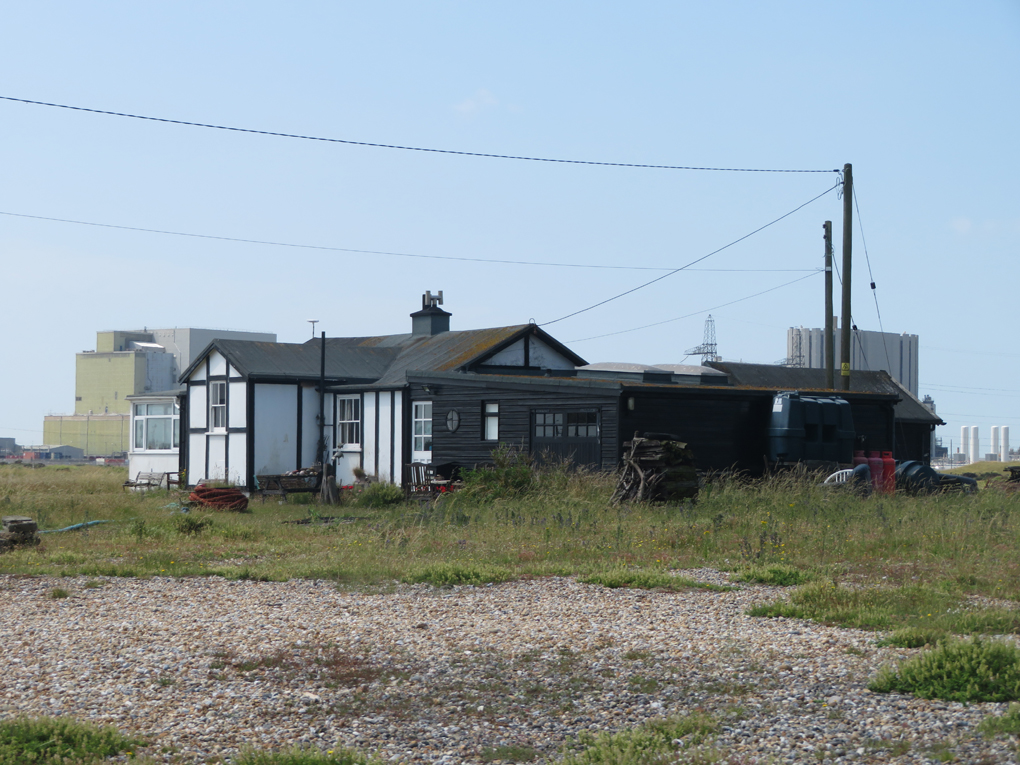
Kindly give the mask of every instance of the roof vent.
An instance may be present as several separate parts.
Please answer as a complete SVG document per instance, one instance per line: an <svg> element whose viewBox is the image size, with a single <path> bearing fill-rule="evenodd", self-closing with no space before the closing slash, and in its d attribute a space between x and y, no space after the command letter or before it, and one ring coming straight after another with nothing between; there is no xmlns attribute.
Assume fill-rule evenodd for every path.
<svg viewBox="0 0 1020 765"><path fill-rule="evenodd" d="M443 304L443 292L439 291L437 295L433 295L429 290L422 296L422 310L410 314L412 321L412 336L433 336L450 330L450 318L451 314L438 307Z"/></svg>

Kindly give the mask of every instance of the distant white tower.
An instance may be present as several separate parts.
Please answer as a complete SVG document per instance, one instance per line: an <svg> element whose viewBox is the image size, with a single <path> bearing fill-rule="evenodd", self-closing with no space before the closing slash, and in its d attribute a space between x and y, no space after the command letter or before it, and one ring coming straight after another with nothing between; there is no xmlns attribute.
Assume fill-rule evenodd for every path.
<svg viewBox="0 0 1020 765"><path fill-rule="evenodd" d="M995 454L997 459L998 459L1000 451L1000 426L991 426L991 444L989 453Z"/></svg>
<svg viewBox="0 0 1020 765"><path fill-rule="evenodd" d="M1000 461L1004 462L1008 462L1010 457L1009 434L1009 426L1000 426Z"/></svg>
<svg viewBox="0 0 1020 765"><path fill-rule="evenodd" d="M970 442L970 426L961 426L961 442L960 451L963 456L963 460L965 463L971 461Z"/></svg>
<svg viewBox="0 0 1020 765"><path fill-rule="evenodd" d="M971 426L970 431L970 446L971 450L970 457L970 462L977 462L981 460L979 429L978 426Z"/></svg>

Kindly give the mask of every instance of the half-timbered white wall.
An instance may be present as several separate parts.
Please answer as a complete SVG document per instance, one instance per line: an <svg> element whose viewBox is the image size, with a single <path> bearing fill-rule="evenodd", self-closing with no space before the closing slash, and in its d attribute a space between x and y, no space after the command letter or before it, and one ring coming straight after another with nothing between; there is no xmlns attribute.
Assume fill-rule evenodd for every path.
<svg viewBox="0 0 1020 765"><path fill-rule="evenodd" d="M229 433L230 428L246 428L247 389L239 374L218 351L212 350L204 364L199 364L188 379L188 418L186 431L181 437L187 439L188 449L187 455L186 480L190 486L202 481L227 481L243 485L247 471L245 433ZM208 387L211 379L227 382L227 430L212 431L209 418Z"/></svg>
<svg viewBox="0 0 1020 765"><path fill-rule="evenodd" d="M400 483L402 478L404 443L404 429L403 391L371 391L363 394L362 409L362 464L365 472L385 482Z"/></svg>

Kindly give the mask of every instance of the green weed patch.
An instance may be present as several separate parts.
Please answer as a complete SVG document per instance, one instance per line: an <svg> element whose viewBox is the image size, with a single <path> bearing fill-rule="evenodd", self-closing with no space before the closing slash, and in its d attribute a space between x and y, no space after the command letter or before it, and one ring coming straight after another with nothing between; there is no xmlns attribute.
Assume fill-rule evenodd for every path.
<svg viewBox="0 0 1020 765"><path fill-rule="evenodd" d="M639 570L614 569L578 578L581 583L600 585L611 588L627 588L672 591L684 591L694 589L702 589L721 592L730 591L736 588L700 582L688 578L673 576L667 572L643 569Z"/></svg>
<svg viewBox="0 0 1020 765"><path fill-rule="evenodd" d="M944 642L934 649L905 662L896 669L884 668L868 686L871 691L908 693L924 698L963 702L1002 702L1020 700L1020 649L1000 641L989 641L976 638L966 641Z"/></svg>
<svg viewBox="0 0 1020 765"><path fill-rule="evenodd" d="M945 634L1020 634L1020 611L1008 609L969 609L959 596L921 585L861 587L846 587L827 580L807 584L794 592L789 600L754 607L747 612L750 616L810 619L826 624L869 630L892 630L908 628L915 630L912 637L906 632L899 638L905 646L922 638L927 642Z"/></svg>
<svg viewBox="0 0 1020 765"><path fill-rule="evenodd" d="M401 580L410 583L427 583L436 586L471 585L479 585L502 582L512 578L512 574L509 570L493 566L462 564L449 562L440 562L419 567L407 573Z"/></svg>
<svg viewBox="0 0 1020 765"><path fill-rule="evenodd" d="M22 718L0 721L0 765L91 765L143 745L143 741L123 736L113 727L98 727L66 718Z"/></svg>
<svg viewBox="0 0 1020 765"><path fill-rule="evenodd" d="M715 735L719 729L718 721L709 716L697 713L690 715L652 720L638 727L613 733L603 732L596 734L585 732L565 746L561 765L646 765L650 763L666 763L674 761L681 746L686 751L703 743Z"/></svg>

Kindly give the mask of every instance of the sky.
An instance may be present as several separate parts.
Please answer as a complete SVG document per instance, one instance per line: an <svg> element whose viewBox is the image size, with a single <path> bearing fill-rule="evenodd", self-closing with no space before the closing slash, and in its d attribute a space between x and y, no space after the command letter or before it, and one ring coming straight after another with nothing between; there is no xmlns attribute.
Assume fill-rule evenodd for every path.
<svg viewBox="0 0 1020 765"><path fill-rule="evenodd" d="M979 425L986 452L991 425L1008 425L1020 445L1020 346L1014 341L1020 225L1020 4L1014 0L967 2L556 2L525 0L402 2L38 2L6 7L0 96L173 120L339 140L319 141L204 128L0 100L0 287L6 320L1 342L0 434L24 444L41 441L43 415L74 412L74 354L95 348L96 331L148 327L203 327L273 332L284 342L304 342L313 318L329 337L406 333L424 292L441 290L455 330L536 322L590 362L680 363L703 339L707 315L714 318L719 354L725 359L769 364L785 357L787 328L824 324L822 223L833 220L838 265L843 223L836 170L851 162L859 214L854 220L853 319L859 328L920 336L920 395L930 394L947 425L936 430L946 445L959 446L960 425ZM750 172L664 169L488 158L446 151L620 164L825 172ZM444 150L413 151L337 141ZM198 235L157 234L111 226Z"/></svg>

